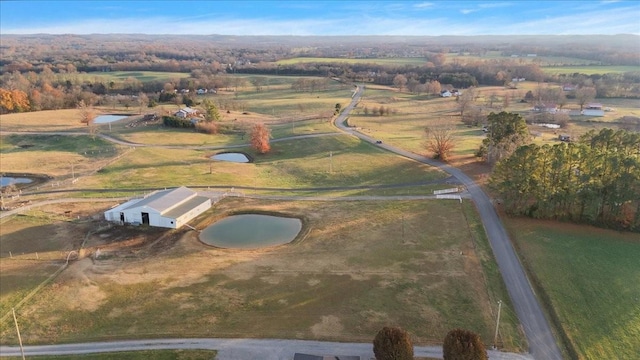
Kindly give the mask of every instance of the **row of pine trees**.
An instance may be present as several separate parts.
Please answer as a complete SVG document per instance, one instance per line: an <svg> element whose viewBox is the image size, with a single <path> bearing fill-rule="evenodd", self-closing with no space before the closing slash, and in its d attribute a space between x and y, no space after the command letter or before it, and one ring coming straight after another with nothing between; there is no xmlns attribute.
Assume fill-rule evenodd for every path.
<svg viewBox="0 0 640 360"><path fill-rule="evenodd" d="M533 144L518 147L512 155L499 161L494 170L490 183L491 188L498 192L505 209L509 213L537 218L565 220L625 230L640 231L640 133L623 130L602 129L598 132L592 130L583 136L576 142L540 146Z"/></svg>

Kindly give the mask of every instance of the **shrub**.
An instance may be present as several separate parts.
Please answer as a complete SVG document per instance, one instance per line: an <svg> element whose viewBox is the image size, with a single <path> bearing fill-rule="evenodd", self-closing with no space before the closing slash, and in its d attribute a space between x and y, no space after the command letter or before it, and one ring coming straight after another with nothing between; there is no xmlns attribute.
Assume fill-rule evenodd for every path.
<svg viewBox="0 0 640 360"><path fill-rule="evenodd" d="M412 360L414 355L413 350L413 345L409 335L406 331L398 327L385 327L379 331L373 341L374 353L377 360Z"/></svg>

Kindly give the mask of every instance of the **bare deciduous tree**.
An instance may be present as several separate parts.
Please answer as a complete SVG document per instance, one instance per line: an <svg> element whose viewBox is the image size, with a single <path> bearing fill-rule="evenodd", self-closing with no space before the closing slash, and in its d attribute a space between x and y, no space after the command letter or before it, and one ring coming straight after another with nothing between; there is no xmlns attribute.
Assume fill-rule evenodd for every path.
<svg viewBox="0 0 640 360"><path fill-rule="evenodd" d="M96 116L96 112L94 108L90 104L86 104L82 99L78 104L77 107L79 114L80 122L87 125L88 126L92 124Z"/></svg>
<svg viewBox="0 0 640 360"><path fill-rule="evenodd" d="M425 128L425 134L427 138L425 146L427 150L433 153L433 158L446 161L455 145L454 128L448 123L441 121Z"/></svg>

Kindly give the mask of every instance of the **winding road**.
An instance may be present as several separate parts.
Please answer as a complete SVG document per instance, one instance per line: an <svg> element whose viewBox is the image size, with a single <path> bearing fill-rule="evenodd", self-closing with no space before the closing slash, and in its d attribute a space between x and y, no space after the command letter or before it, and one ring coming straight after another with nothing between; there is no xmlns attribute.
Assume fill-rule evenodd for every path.
<svg viewBox="0 0 640 360"><path fill-rule="evenodd" d="M504 227L489 197L474 181L460 170L444 163L386 144L379 143L373 138L343 125L350 112L358 103L364 91L364 86L358 86L351 102L335 120L336 127L342 131L381 148L407 158L436 167L448 173L465 186L470 197L474 200L517 315L522 325L529 344L530 355L524 355L489 351L490 359L528 359L551 360L562 359L562 355L538 301ZM151 349L217 349L219 359L291 359L293 353L359 355L366 360L373 356L371 344L318 342L298 340L250 339L157 339L151 340L36 346L31 346L24 348L28 355L64 354ZM415 356L442 358L441 347L415 347ZM0 346L0 356L16 356L20 354L18 347ZM106 140L128 146L145 146L131 143L100 134ZM186 148L203 149L242 147L247 145L233 146L195 146ZM85 133L46 133L50 135L88 135ZM315 134L296 137L297 138L335 135L337 134ZM177 146L153 145L160 147L172 148ZM25 131L18 134L31 134ZM0 132L5 135L10 133Z"/></svg>
<svg viewBox="0 0 640 360"><path fill-rule="evenodd" d="M562 354L555 340L550 326L535 295L530 283L501 221L490 199L482 189L468 176L458 169L444 163L386 144L378 143L371 137L358 132L344 125L346 119L350 111L356 106L364 91L364 86L359 85L351 103L347 106L342 114L336 118L335 124L339 129L394 153L441 169L459 180L466 188L475 203L486 232L497 262L517 315L522 325L529 344L529 350L535 359L546 360L562 359Z"/></svg>

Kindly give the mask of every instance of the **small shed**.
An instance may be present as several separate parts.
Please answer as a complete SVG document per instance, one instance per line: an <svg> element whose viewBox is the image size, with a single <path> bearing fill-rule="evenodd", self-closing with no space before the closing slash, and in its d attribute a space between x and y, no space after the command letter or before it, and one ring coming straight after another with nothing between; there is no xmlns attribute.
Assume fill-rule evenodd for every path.
<svg viewBox="0 0 640 360"><path fill-rule="evenodd" d="M211 199L203 196L198 196L196 192L185 187L179 187L179 188L157 191L143 198L130 200L109 210L104 213L106 220L122 224L130 224L145 225L177 229L186 223L207 210L211 207Z"/></svg>

